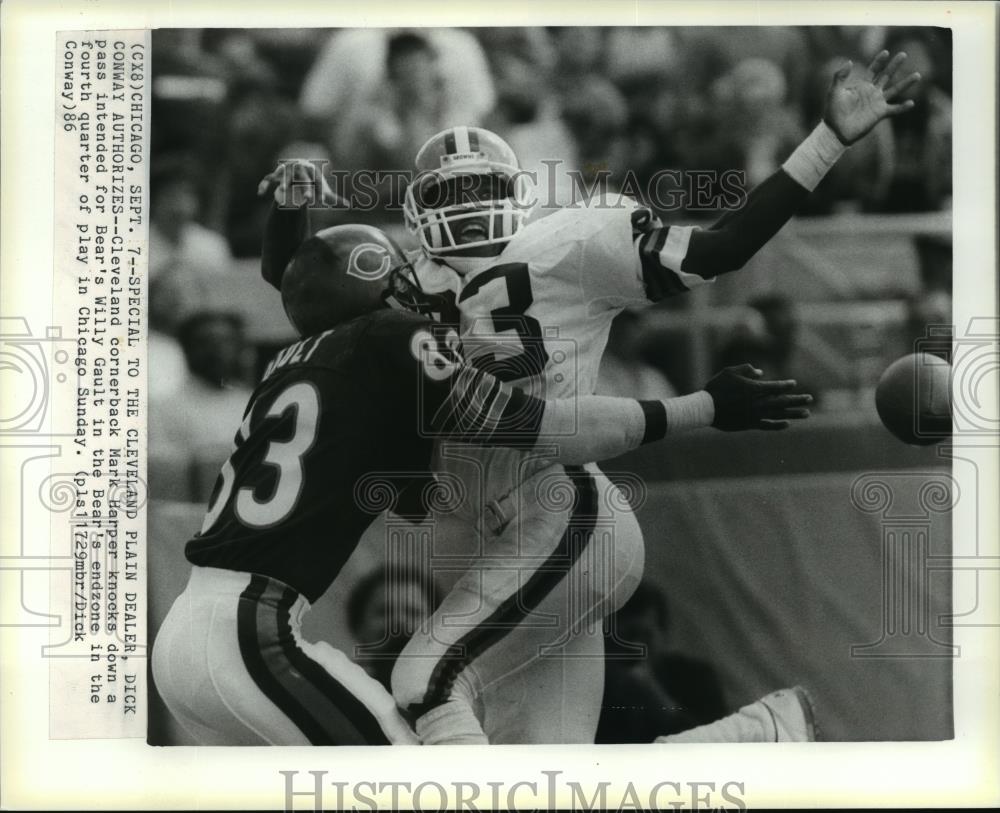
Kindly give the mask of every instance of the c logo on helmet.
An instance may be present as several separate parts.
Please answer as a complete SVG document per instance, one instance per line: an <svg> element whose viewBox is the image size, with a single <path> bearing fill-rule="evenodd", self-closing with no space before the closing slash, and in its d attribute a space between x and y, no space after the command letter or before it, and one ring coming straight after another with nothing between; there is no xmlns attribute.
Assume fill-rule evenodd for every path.
<svg viewBox="0 0 1000 813"><path fill-rule="evenodd" d="M391 267L391 260L388 250L383 246L373 243L361 243L353 248L349 257L347 271L348 275L370 282L379 280L387 274Z"/></svg>

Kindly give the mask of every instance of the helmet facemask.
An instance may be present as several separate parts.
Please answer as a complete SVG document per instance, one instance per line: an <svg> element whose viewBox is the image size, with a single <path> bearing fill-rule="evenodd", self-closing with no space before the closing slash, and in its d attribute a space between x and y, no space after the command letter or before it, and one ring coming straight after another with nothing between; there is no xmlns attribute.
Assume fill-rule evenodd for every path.
<svg viewBox="0 0 1000 813"><path fill-rule="evenodd" d="M430 257L445 259L451 257L490 256L498 254L520 228L534 206L530 205L528 180L523 172L512 166L477 161L473 162L455 162L449 169L430 171L420 174L406 190L404 213L409 230L418 236L423 251ZM471 222L482 226L482 234L478 237L463 237L462 232Z"/></svg>
<svg viewBox="0 0 1000 813"><path fill-rule="evenodd" d="M422 287L411 263L407 262L390 269L387 286L382 296L385 306L398 310L404 310L437 319L443 313L447 312L448 301L442 296L425 292Z"/></svg>

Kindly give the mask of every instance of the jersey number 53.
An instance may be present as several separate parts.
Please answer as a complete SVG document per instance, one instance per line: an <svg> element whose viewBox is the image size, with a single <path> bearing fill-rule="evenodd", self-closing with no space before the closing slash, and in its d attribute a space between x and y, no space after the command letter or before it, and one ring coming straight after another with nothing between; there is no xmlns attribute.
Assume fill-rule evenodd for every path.
<svg viewBox="0 0 1000 813"><path fill-rule="evenodd" d="M498 265L479 274L464 287L458 299L460 305L481 296L489 304L502 299L506 303L490 309L487 328L477 322L463 338L467 361L503 381L515 381L540 375L550 357L544 345L540 322L525 313L533 302L529 269L527 263L509 263Z"/></svg>
<svg viewBox="0 0 1000 813"><path fill-rule="evenodd" d="M235 495L233 510L237 519L250 529L271 527L285 520L295 508L304 485L304 470L302 459L315 442L320 412L319 392L311 383L300 381L281 391L266 411L264 419L282 420L291 413L293 431L287 439L267 441L263 456L258 465L274 470L274 483L268 494L261 494L259 488L249 485L242 486ZM222 514L232 495L237 470L254 464L244 458L253 453L244 444L250 433L251 416L258 406L256 402L248 412L236 436L236 448L222 467L201 531L203 535L211 529Z"/></svg>

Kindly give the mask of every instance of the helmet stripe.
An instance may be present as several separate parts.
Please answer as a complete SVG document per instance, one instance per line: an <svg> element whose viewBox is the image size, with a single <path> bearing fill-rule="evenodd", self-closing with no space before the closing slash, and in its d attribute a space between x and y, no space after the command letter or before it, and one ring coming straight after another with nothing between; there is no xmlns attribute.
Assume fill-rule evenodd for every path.
<svg viewBox="0 0 1000 813"><path fill-rule="evenodd" d="M466 128L469 142L470 152L476 153L480 151L478 132L474 129Z"/></svg>
<svg viewBox="0 0 1000 813"><path fill-rule="evenodd" d="M444 141L446 154L451 155L457 153L455 132L453 129L446 132Z"/></svg>
<svg viewBox="0 0 1000 813"><path fill-rule="evenodd" d="M470 152L470 143L468 127L460 126L454 129L456 140L457 152L462 153L466 153Z"/></svg>

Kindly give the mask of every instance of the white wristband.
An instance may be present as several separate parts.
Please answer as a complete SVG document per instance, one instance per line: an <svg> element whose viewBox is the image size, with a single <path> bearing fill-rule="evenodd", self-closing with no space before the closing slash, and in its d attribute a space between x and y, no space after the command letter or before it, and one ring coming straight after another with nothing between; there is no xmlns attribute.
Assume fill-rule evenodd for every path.
<svg viewBox="0 0 1000 813"><path fill-rule="evenodd" d="M715 414L714 401L709 393L703 390L692 394L664 400L663 403L666 411L667 425L667 434L698 428L711 426Z"/></svg>
<svg viewBox="0 0 1000 813"><path fill-rule="evenodd" d="M814 190L829 170L846 150L845 146L827 124L822 120L785 162L782 167L791 178L810 192Z"/></svg>

